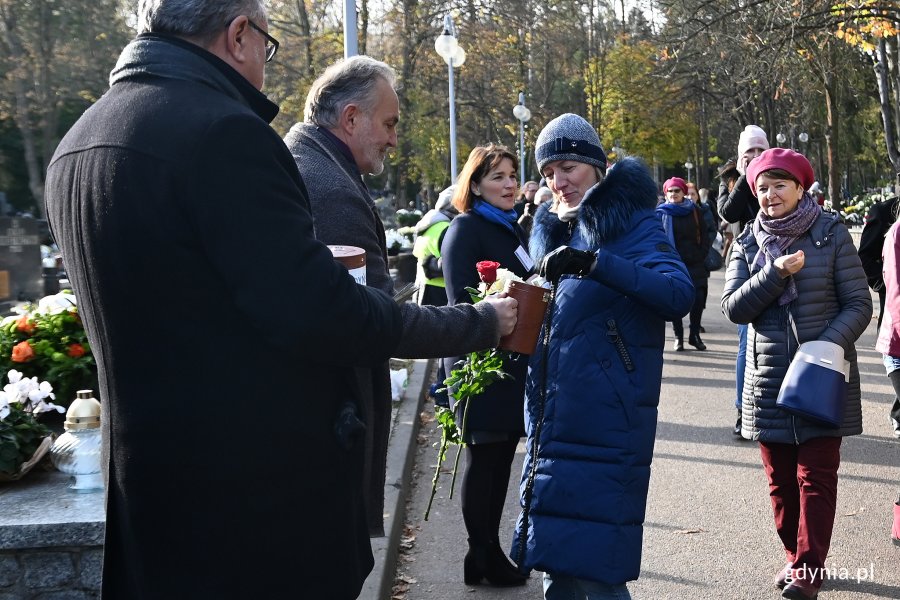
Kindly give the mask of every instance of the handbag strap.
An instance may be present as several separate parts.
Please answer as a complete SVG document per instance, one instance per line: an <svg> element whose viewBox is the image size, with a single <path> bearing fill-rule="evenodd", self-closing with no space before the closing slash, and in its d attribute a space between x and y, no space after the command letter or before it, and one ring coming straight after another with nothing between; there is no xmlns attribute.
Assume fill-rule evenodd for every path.
<svg viewBox="0 0 900 600"><path fill-rule="evenodd" d="M797 328L791 311L788 308L788 319L795 339L799 347L800 343Z"/></svg>

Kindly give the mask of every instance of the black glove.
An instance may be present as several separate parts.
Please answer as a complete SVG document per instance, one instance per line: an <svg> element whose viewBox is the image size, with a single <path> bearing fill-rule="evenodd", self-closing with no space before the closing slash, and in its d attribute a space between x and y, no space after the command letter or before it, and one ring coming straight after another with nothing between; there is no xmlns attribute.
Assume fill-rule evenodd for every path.
<svg viewBox="0 0 900 600"><path fill-rule="evenodd" d="M429 255L422 263L423 268L425 275L428 279L443 277L441 258Z"/></svg>
<svg viewBox="0 0 900 600"><path fill-rule="evenodd" d="M595 260L595 256L593 252L577 250L567 246L561 246L545 256L541 264L539 275L555 285L563 274L572 274L580 276L586 275L592 270Z"/></svg>
<svg viewBox="0 0 900 600"><path fill-rule="evenodd" d="M351 401L345 401L334 423L334 432L339 445L345 450L351 450L358 440L362 439L367 426L359 418L356 404Z"/></svg>

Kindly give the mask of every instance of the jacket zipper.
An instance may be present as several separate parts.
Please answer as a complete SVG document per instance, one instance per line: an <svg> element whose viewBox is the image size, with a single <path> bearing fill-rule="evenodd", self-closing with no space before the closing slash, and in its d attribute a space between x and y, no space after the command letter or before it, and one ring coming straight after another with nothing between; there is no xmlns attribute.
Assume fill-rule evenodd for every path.
<svg viewBox="0 0 900 600"><path fill-rule="evenodd" d="M627 372L633 372L635 369L633 361L628 351L625 343L618 331L616 321L610 318L607 322L608 329L607 334L608 339L615 347L622 361Z"/></svg>
<svg viewBox="0 0 900 600"><path fill-rule="evenodd" d="M551 324L556 292L556 284L551 289L542 335L542 381L540 401L538 408L538 416L535 427L531 452L531 466L525 486L522 519L522 524L519 534L519 545L516 563L521 571L525 561L526 547L529 528L530 512L537 467L538 451L543 424L548 382L548 360Z"/></svg>

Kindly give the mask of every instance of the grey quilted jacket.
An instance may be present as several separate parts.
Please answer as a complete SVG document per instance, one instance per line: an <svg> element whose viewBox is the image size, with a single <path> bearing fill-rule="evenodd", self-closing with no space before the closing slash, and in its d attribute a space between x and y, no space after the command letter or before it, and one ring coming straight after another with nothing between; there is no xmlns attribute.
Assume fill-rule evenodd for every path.
<svg viewBox="0 0 900 600"><path fill-rule="evenodd" d="M816 437L857 435L862 432L860 383L855 343L869 324L872 313L872 302L865 275L848 230L832 213L822 213L806 233L789 248L788 252L804 250L805 266L794 275L799 297L786 306L779 306L777 300L787 285L770 263L751 275L749 263L757 256L758 244L748 226L736 240L728 266L722 300L723 312L728 319L737 324L748 324L747 357L742 398L743 408L742 437L766 442L799 444ZM851 364L847 406L842 426L838 429L824 428L777 408L775 404L781 383L798 345L791 328L788 316L790 310L801 341L826 340L840 345Z"/></svg>

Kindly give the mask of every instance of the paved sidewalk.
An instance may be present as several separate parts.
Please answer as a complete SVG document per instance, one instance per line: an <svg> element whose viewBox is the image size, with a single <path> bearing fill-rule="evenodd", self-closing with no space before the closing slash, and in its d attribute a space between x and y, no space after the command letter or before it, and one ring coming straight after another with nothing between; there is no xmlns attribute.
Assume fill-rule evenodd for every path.
<svg viewBox="0 0 900 600"><path fill-rule="evenodd" d="M641 579L628 585L635 600L775 599L781 596L769 582L784 561L773 526L767 487L756 443L735 440L730 432L735 418L733 369L737 338L734 326L725 320L718 306L725 273L713 272L704 323L709 351L672 352L670 332L666 351L658 430L645 529ZM887 412L894 395L874 345L876 329L874 320L858 344L863 385L864 435L844 439L838 498L838 512L828 565L839 578L824 585L821 600L900 598L900 549L890 544L891 509L900 492L900 441L892 438ZM423 522L436 456L434 422L425 423L419 437L407 516L412 547L400 554L398 598L410 600L491 599L541 599L540 573L533 574L526 587L507 589L465 586L462 581L462 560L467 548L458 497L448 500L449 474L444 472L429 522ZM520 444L509 492L501 538L507 547L518 512L517 491L523 448ZM434 415L428 403L422 414L427 421Z"/></svg>
<svg viewBox="0 0 900 600"><path fill-rule="evenodd" d="M391 433L388 449L385 489L384 517L385 537L371 539L375 563L373 570L367 579L359 596L360 600L379 600L389 598L394 579L401 536L403 532L406 515L405 511L415 454L417 436L420 422L419 418L430 383L433 360L413 360L410 364L406 389L401 399L393 406Z"/></svg>

